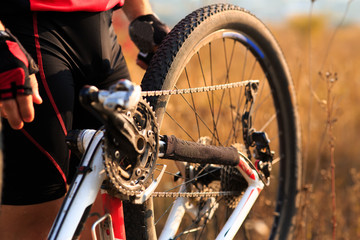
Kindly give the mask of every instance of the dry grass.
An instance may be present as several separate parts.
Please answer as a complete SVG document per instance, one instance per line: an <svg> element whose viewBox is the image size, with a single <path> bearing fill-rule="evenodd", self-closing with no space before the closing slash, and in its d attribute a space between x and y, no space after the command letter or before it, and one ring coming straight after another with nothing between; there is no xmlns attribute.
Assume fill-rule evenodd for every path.
<svg viewBox="0 0 360 240"><path fill-rule="evenodd" d="M308 189L302 221L303 230L299 234L299 239L332 239L331 170L329 141L331 140L326 133L327 119L326 103L327 97L327 83L319 73L331 72L338 74L338 81L332 90L331 97L335 99L333 117L336 121L333 132L335 138L336 190L337 239L360 239L360 213L359 209L360 195L353 190L360 188L358 179L360 171L358 135L360 124L360 110L357 103L360 99L358 92L360 81L360 46L358 42L360 35L360 27L354 25L342 27L337 31L330 49L328 43L335 29L325 24L319 24L319 20L309 36L309 29L304 28L304 23L300 24L298 17L295 22L291 21L285 26L271 27L281 45L293 75L293 79L295 83L302 126L305 177L304 184Z"/></svg>

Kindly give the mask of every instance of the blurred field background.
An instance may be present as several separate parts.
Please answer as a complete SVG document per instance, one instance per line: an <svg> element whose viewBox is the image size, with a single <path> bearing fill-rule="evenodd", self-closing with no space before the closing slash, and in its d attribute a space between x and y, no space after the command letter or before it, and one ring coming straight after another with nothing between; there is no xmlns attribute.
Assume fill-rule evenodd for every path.
<svg viewBox="0 0 360 240"><path fill-rule="evenodd" d="M311 20L306 16L299 16L291 19L283 25L272 28L285 54L292 73L297 95L302 131L304 171L303 182L305 200L302 213L302 233L298 239L332 239L332 214L331 185L331 143L334 150L336 198L336 239L360 239L360 177L359 144L358 139L360 127L360 111L358 105L360 98L359 92L360 68L360 47L359 43L360 29L358 25L352 24L339 26L329 24L329 19L325 16L312 16ZM332 91L328 95L328 82L334 80ZM333 135L329 134L329 121L333 127ZM329 98L333 103L332 109L328 110ZM310 34L309 23L312 28Z"/></svg>
<svg viewBox="0 0 360 240"><path fill-rule="evenodd" d="M290 68L297 93L298 107L302 130L303 166L304 171L301 208L299 213L300 223L298 227L297 239L332 239L333 225L333 210L331 183L331 157L335 164L336 222L336 239L360 239L360 143L359 139L360 127L360 25L356 23L350 23L346 21L347 14L346 10L339 12L335 22L331 15L314 13L310 6L308 14L294 15L281 22L271 23L265 21L277 39L282 48ZM120 42L123 47L133 80L139 84L144 73L135 63L137 50L131 42L127 33L127 22L119 10L115 15L114 21ZM333 85L329 93L329 84ZM329 133L329 125L333 131ZM330 157L333 149L334 155Z"/></svg>

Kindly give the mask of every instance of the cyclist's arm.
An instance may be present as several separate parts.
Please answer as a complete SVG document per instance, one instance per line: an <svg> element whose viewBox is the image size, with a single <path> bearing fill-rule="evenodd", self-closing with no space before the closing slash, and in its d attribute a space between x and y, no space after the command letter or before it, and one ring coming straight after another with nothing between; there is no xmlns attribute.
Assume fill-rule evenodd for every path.
<svg viewBox="0 0 360 240"><path fill-rule="evenodd" d="M32 95L17 95L16 97L0 100L1 116L7 118L9 123L13 129L21 129L25 122L29 122L33 121L34 117L34 108L33 103L41 104L42 100L39 94L38 89L37 81L34 73L30 77L30 84L32 88ZM4 25L0 22L0 31L4 31L5 29ZM0 90L4 83L4 79L0 79Z"/></svg>
<svg viewBox="0 0 360 240"><path fill-rule="evenodd" d="M148 0L129 0L125 2L123 8L124 12L131 23L130 22L129 30L130 36L133 41L140 51L137 58L137 63L142 69L147 69L151 59L155 52L157 48L170 30L165 24L161 22L157 16L153 12L151 6Z"/></svg>
<svg viewBox="0 0 360 240"><path fill-rule="evenodd" d="M150 4L148 0L127 0L122 8L129 21L133 21L135 19L140 16L149 14L153 14L153 12Z"/></svg>

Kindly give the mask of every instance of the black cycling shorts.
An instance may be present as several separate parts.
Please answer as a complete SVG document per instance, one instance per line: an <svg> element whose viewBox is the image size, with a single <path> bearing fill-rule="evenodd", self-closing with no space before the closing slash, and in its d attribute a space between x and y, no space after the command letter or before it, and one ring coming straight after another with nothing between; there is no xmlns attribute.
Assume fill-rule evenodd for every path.
<svg viewBox="0 0 360 240"><path fill-rule="evenodd" d="M112 25L112 11L98 13L78 12L71 13L43 12L6 16L1 15L0 19L4 24L16 36L38 64L40 70L37 76L40 93L43 99L43 104L35 106L35 122L25 124L24 130L12 130L5 119L3 122L4 164L4 180L2 204L15 205L23 205L39 203L57 199L65 195L69 180L69 173L74 172L70 167L70 153L65 142L65 136L70 129L98 128L102 124L80 106L78 99L79 90L85 85L94 85L100 88L106 88L118 80L125 78L130 79L129 73Z"/></svg>

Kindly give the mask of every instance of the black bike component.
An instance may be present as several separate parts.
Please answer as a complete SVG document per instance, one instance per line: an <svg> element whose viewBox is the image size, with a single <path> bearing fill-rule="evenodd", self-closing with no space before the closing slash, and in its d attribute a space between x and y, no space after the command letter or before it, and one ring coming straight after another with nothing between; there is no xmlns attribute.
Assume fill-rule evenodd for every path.
<svg viewBox="0 0 360 240"><path fill-rule="evenodd" d="M181 172L179 170L176 174L175 172L174 181L175 182L182 178Z"/></svg>
<svg viewBox="0 0 360 240"><path fill-rule="evenodd" d="M251 134L254 130L252 128L252 114L253 104L256 98L257 88L258 90L258 85L254 83L250 83L245 86L245 96L246 100L244 108L244 112L242 116L242 121L243 137L248 156L249 159L251 159L251 153L249 149L250 146L252 146L252 141L250 138Z"/></svg>
<svg viewBox="0 0 360 240"><path fill-rule="evenodd" d="M80 221L73 236L73 239L79 239L81 233L84 228L85 223L90 214L90 209L91 211L92 204L88 206L84 211Z"/></svg>
<svg viewBox="0 0 360 240"><path fill-rule="evenodd" d="M77 173L80 174L84 174L88 173L92 171L92 168L88 166L79 166L77 169Z"/></svg>
<svg viewBox="0 0 360 240"><path fill-rule="evenodd" d="M116 138L118 143L121 143L126 154L130 156L135 156L144 152L145 140L144 136L140 132L134 122L133 118L128 116L127 111L121 108L117 108L115 112L104 107L102 103L100 103L98 98L99 94L99 90L93 86L86 86L81 90L80 95L80 102L89 110L102 121L105 127L111 134L110 138Z"/></svg>
<svg viewBox="0 0 360 240"><path fill-rule="evenodd" d="M242 195L244 191L248 186L248 184L238 169L230 166L226 166L222 168L221 169L221 190L224 191L235 191L239 193L238 195L232 196L226 196L225 195L224 200L227 206L232 209L235 208L241 199Z"/></svg>
<svg viewBox="0 0 360 240"><path fill-rule="evenodd" d="M68 131L67 135L65 139L66 143L68 147L74 155L75 154L80 160L82 156L82 154L79 150L77 143L78 143L78 137L81 131L82 130L75 129L77 130L72 130Z"/></svg>
<svg viewBox="0 0 360 240"><path fill-rule="evenodd" d="M252 115L253 107L256 97L258 88L258 84L252 83L248 83L245 88L245 97L246 99L244 109L245 109L242 117L243 137L249 160L252 156L250 149L250 147L254 147L254 157L256 160L256 167L263 175L262 177L266 179L267 184L269 184L270 174L272 167L272 162L274 153L270 149L269 143L270 141L267 136L265 132L258 132L253 128L252 124Z"/></svg>
<svg viewBox="0 0 360 240"><path fill-rule="evenodd" d="M228 165L235 166L239 164L239 155L237 149L233 147L221 147L209 145L202 145L204 144L179 139L172 135L173 136L165 136L166 142L166 152L162 158L170 159L180 161L195 163L206 164L204 163L215 164Z"/></svg>
<svg viewBox="0 0 360 240"><path fill-rule="evenodd" d="M84 105L83 106L88 108L93 102L98 102L98 97L99 91L96 87L88 85L86 85L80 90L79 97L80 102Z"/></svg>
<svg viewBox="0 0 360 240"><path fill-rule="evenodd" d="M274 153L270 150L269 142L270 142L265 132L252 132L250 137L255 144L254 154L254 158L257 159L256 164L257 169L261 171L264 175L266 179L270 179L270 173L272 169L272 162Z"/></svg>

